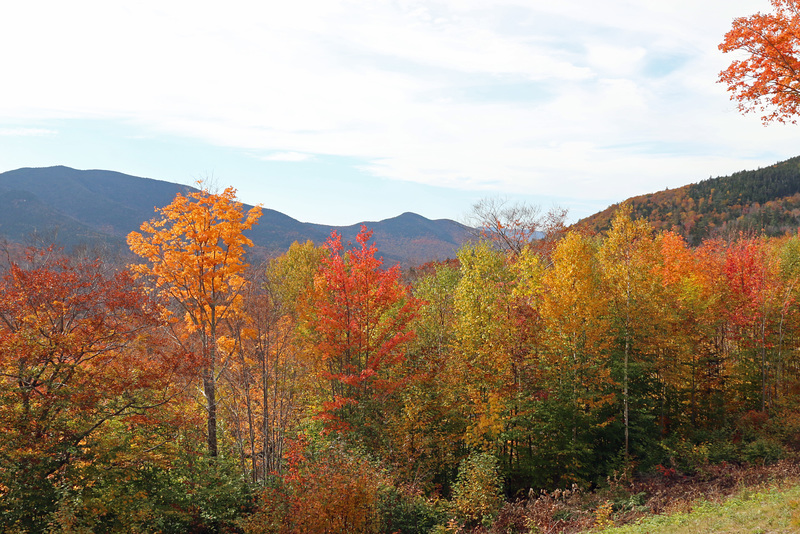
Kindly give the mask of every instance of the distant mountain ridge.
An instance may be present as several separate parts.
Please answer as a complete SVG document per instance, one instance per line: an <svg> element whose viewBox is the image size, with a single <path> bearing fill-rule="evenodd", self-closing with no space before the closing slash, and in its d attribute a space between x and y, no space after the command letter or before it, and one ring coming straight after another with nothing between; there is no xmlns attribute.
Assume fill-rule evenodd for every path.
<svg viewBox="0 0 800 534"><path fill-rule="evenodd" d="M706 238L735 236L741 232L750 233L762 233L773 236L796 231L800 226L800 155L761 169L737 172L729 176L712 178L678 188L629 198L626 202L632 206L634 217L647 219L656 230L674 230L683 235L690 244L696 245ZM602 232L607 230L618 205L614 204L603 211L581 220L575 225L591 232Z"/></svg>
<svg viewBox="0 0 800 534"><path fill-rule="evenodd" d="M24 168L0 173L0 235L13 242L27 242L34 233L44 241L49 239L68 248L80 245L101 245L121 249L127 248L125 238L131 231L138 230L142 222L157 216L153 208L168 205L179 192L183 194L195 190L189 186L102 170L78 170L63 166L40 168ZM354 242L362 224L373 230L373 239L387 264L399 263L408 265L453 257L460 246L470 235L467 227L451 220L431 220L413 213L405 213L390 219L341 227L301 222L273 209L264 208L258 226L248 233L256 247L269 254L281 254L295 241L304 242L309 240L322 245L334 229L340 232L344 241Z"/></svg>

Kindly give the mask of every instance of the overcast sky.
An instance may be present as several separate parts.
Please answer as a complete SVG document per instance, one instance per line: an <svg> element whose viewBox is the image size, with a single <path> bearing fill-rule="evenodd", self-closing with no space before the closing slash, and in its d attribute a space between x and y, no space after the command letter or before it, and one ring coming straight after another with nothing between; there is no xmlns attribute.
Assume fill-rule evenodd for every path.
<svg viewBox="0 0 800 534"><path fill-rule="evenodd" d="M243 201L278 210L300 220L337 225L384 219L410 210L430 218L463 218L476 200L489 196L569 209L573 221L628 197L767 165L800 154L800 126L761 125L758 115L741 116L716 76L733 59L716 48L735 17L769 10L769 0L548 0L342 1L336 0L186 1L5 1L0 9L0 170L54 165L111 170L182 183L210 177L220 186L234 185Z"/></svg>

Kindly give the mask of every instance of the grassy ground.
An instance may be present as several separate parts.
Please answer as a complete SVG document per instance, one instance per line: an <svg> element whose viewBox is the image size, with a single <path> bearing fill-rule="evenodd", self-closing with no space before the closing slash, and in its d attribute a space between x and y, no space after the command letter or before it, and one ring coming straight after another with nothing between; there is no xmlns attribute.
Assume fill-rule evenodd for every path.
<svg viewBox="0 0 800 534"><path fill-rule="evenodd" d="M593 492L586 492L578 488L531 495L525 499L506 504L492 528L477 528L470 530L470 534L504 534L508 532L546 534L570 534L600 532L604 534L709 533L800 533L800 465L796 458L767 466L742 466L727 464L705 466L690 476L676 473L665 476L655 475L626 480L609 480L608 486Z"/></svg>
<svg viewBox="0 0 800 534"><path fill-rule="evenodd" d="M657 534L700 533L752 534L759 533L800 533L800 485L786 489L764 489L755 493L746 489L722 503L702 501L695 504L691 511L647 517L634 524L597 531L606 534Z"/></svg>

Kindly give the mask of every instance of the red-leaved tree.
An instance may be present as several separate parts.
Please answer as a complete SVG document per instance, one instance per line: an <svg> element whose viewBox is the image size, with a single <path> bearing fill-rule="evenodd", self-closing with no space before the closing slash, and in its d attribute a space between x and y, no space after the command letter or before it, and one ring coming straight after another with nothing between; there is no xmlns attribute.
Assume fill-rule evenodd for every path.
<svg viewBox="0 0 800 534"><path fill-rule="evenodd" d="M383 270L382 259L376 257L376 246L368 243L373 233L363 226L357 237L358 245L345 252L340 235L334 232L326 244L331 253L324 260L315 278L315 288L305 301L304 319L309 337L312 358L321 376L327 382L327 391L323 398L320 415L331 429L358 430L375 438L380 434L380 405L404 383L401 368L406 355L406 346L414 335L410 324L418 309L418 304L401 281L398 266Z"/></svg>
<svg viewBox="0 0 800 534"><path fill-rule="evenodd" d="M90 483L79 472L87 465L109 462L108 468L124 466L135 449L137 436L145 440L142 451L153 449L159 441L143 429L163 424L161 407L178 392L189 360L169 350L159 333L161 311L126 271L108 274L100 262L77 263L49 251L29 253L27 261L12 263L0 279L0 407L0 514L6 522L26 531L40 529L39 521L55 507L58 487L67 487L75 491Z"/></svg>

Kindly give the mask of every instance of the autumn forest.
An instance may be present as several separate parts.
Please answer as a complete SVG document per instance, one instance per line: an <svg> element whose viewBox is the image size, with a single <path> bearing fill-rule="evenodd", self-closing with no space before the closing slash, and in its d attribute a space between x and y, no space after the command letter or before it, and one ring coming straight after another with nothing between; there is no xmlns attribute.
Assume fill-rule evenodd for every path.
<svg viewBox="0 0 800 534"><path fill-rule="evenodd" d="M383 265L365 227L355 243L343 243L335 232L324 245L296 243L284 254L260 265L248 265L246 230L258 222L259 208L244 213L231 188L217 194L204 190L179 196L128 239L139 262L126 266L48 249L7 249L2 284L2 434L0 438L0 518L9 531L266 532L441 532L490 527L509 503L545 489L601 487L608 478L641 473L690 473L704 465L725 462L772 463L800 445L799 352L800 237L743 235L731 240L708 240L693 249L675 232L656 232L624 204L603 236L563 227L563 214L520 210L483 211L495 221L451 260L405 270ZM530 240L533 227L544 237Z"/></svg>
<svg viewBox="0 0 800 534"><path fill-rule="evenodd" d="M325 243L295 243L283 253L261 260L247 235L259 222L261 208L244 209L233 188L182 192L127 238L129 256L4 244L0 263L0 530L13 533L92 532L334 534L574 532L612 524L614 515L641 508L647 493L630 491L642 480L668 487L715 477L734 483L730 469L763 468L788 459L796 468L800 441L800 235L797 231L797 159L750 178L742 174L723 189L713 180L664 194L661 205L648 197L619 205L589 224L566 226L566 212L484 200L474 208L476 234L449 260L408 267L385 265L367 226L352 243L333 232ZM747 53L719 75L742 112L764 112L763 121L792 122L800 111L800 2L771 0L774 12L736 19L719 49ZM559 504L602 492L605 497L568 509Z"/></svg>

